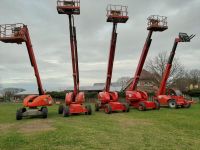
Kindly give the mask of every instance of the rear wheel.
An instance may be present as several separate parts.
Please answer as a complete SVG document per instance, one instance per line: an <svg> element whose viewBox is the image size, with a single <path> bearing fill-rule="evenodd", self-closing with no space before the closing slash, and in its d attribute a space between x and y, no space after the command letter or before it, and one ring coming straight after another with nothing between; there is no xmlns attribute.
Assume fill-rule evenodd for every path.
<svg viewBox="0 0 200 150"><path fill-rule="evenodd" d="M95 105L95 111L99 111L101 104L100 102L96 102Z"/></svg>
<svg viewBox="0 0 200 150"><path fill-rule="evenodd" d="M92 110L91 105L86 105L85 107L87 110L86 115L91 115L92 114Z"/></svg>
<svg viewBox="0 0 200 150"><path fill-rule="evenodd" d="M184 106L183 104L183 108L190 108L191 107L191 103L189 103L187 102Z"/></svg>
<svg viewBox="0 0 200 150"><path fill-rule="evenodd" d="M127 103L122 104L124 105L125 109L125 110L122 111L124 112L129 112L130 108L129 110L129 104Z"/></svg>
<svg viewBox="0 0 200 150"><path fill-rule="evenodd" d="M155 109L158 110L160 109L160 104L157 100L153 103L155 103Z"/></svg>
<svg viewBox="0 0 200 150"><path fill-rule="evenodd" d="M63 117L69 117L70 113L69 108L69 106L63 106Z"/></svg>
<svg viewBox="0 0 200 150"><path fill-rule="evenodd" d="M139 105L138 110L143 111L147 110L146 109L146 106L144 102L140 102Z"/></svg>
<svg viewBox="0 0 200 150"><path fill-rule="evenodd" d="M106 114L111 114L112 113L112 109L110 105L108 104L106 104L104 110Z"/></svg>
<svg viewBox="0 0 200 150"><path fill-rule="evenodd" d="M168 103L168 107L171 108L177 108L177 104L175 100L169 100Z"/></svg>
<svg viewBox="0 0 200 150"><path fill-rule="evenodd" d="M23 115L22 111L22 108L21 108L17 110L16 113L16 120L21 120L22 118L22 113Z"/></svg>
<svg viewBox="0 0 200 150"><path fill-rule="evenodd" d="M63 106L64 105L60 104L58 110L58 114L62 114L63 112Z"/></svg>
<svg viewBox="0 0 200 150"><path fill-rule="evenodd" d="M43 114L42 115L43 118L47 118L48 112L48 111L47 107L42 107L41 110Z"/></svg>

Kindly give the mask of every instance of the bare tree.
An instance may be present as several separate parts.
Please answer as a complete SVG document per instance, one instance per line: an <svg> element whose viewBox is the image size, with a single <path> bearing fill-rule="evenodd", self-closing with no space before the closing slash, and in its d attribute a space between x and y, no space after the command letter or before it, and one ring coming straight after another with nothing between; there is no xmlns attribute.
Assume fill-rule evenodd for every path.
<svg viewBox="0 0 200 150"><path fill-rule="evenodd" d="M187 87L190 87L191 88L190 86L192 85L192 89L193 88L200 88L200 70L198 69L194 69L187 71L185 75L185 79L184 79L186 83L187 81Z"/></svg>
<svg viewBox="0 0 200 150"><path fill-rule="evenodd" d="M154 82L157 86L159 86L163 75L167 64L168 59L168 55L170 55L165 51L160 53L156 56L156 57L148 59L145 65L145 69L151 73L152 73ZM168 84L172 84L174 80L178 79L184 76L184 68L182 64L175 58L173 62L170 74L168 81Z"/></svg>
<svg viewBox="0 0 200 150"><path fill-rule="evenodd" d="M188 74L190 81L190 83L194 85L197 85L200 81L200 70L196 69L192 69L191 71L190 69L189 76Z"/></svg>
<svg viewBox="0 0 200 150"><path fill-rule="evenodd" d="M182 91L188 91L189 89L190 82L186 76L183 77L175 79L173 83L172 82L172 86L177 88Z"/></svg>
<svg viewBox="0 0 200 150"><path fill-rule="evenodd" d="M14 97L15 94L21 92L26 91L24 89L18 88L7 88L3 89L3 94L4 100L9 101L11 101Z"/></svg>

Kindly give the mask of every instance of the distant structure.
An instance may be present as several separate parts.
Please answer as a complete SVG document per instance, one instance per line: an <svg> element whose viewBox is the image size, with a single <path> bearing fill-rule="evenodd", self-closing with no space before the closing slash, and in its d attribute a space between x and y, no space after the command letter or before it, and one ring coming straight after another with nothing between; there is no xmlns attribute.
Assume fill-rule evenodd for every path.
<svg viewBox="0 0 200 150"><path fill-rule="evenodd" d="M22 101L26 96L31 95L39 95L38 91L22 91L24 92L19 92L15 94L14 95L14 101Z"/></svg>
<svg viewBox="0 0 200 150"><path fill-rule="evenodd" d="M80 86L80 91L89 92L99 92L103 90L105 86L105 83L94 83L93 86ZM121 87L120 83L119 83L113 82L115 83L111 83L111 88L110 86L111 90L113 90L119 92L122 90L122 85ZM73 87L69 87L64 90L68 91L73 91Z"/></svg>
<svg viewBox="0 0 200 150"><path fill-rule="evenodd" d="M153 92L158 89L158 85L157 87L153 80L153 75L149 72L144 69L143 68L137 88L141 90L149 92ZM127 79L123 81L127 83L124 83L118 82L118 80L115 82L111 83L111 87L110 87L112 91L118 91L116 92L125 91L130 86L133 80L133 78L129 78L127 77L126 78ZM105 86L105 83L94 83L93 86L82 86L80 87L80 91L89 92L99 92L103 90ZM73 87L68 87L68 88L64 90L68 91L72 91L73 89ZM119 79L121 79L126 77L123 77Z"/></svg>
<svg viewBox="0 0 200 150"><path fill-rule="evenodd" d="M196 84L190 84L189 86L189 90L198 89L200 89L200 83Z"/></svg>
<svg viewBox="0 0 200 150"><path fill-rule="evenodd" d="M158 89L158 85L157 87L156 85L153 81L153 75L149 72L147 70L143 69L138 83L137 85L137 89L148 92L149 93L153 92ZM131 78L126 84L123 88L122 90L124 91L130 87L131 83L132 83L134 78Z"/></svg>

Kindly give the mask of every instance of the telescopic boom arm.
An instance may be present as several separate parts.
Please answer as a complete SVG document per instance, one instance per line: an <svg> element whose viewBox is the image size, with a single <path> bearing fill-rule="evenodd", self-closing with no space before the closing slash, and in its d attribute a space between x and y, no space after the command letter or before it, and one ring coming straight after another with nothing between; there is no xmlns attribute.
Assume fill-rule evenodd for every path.
<svg viewBox="0 0 200 150"><path fill-rule="evenodd" d="M73 74L74 86L74 96L76 96L79 91L79 74L78 59L77 46L76 33L76 29L74 25L74 20L73 15L69 14L71 15L67 15L69 16L69 22L70 38L71 51L72 61Z"/></svg>
<svg viewBox="0 0 200 150"><path fill-rule="evenodd" d="M165 71L163 75L162 82L161 80L160 88L158 92L158 95L164 95L166 91L166 84L169 77L172 65L173 60L175 55L176 49L179 42L190 42L190 40L196 35L193 35L193 34L189 36L185 33L179 33L179 37L177 38L175 38L174 43L172 50L168 59L168 63L167 63Z"/></svg>
<svg viewBox="0 0 200 150"><path fill-rule="evenodd" d="M153 32L154 31L150 30L147 37L146 41L143 48L142 53L140 57L140 58L135 74L133 81L129 89L131 91L136 90L137 85L142 71L147 55L151 44L152 39L151 38Z"/></svg>
<svg viewBox="0 0 200 150"><path fill-rule="evenodd" d="M108 66L107 75L106 82L105 91L108 92L110 91L111 80L112 78L113 65L115 53L117 38L117 32L116 34L117 27L117 23L113 23L113 28L111 40L110 50L109 59Z"/></svg>
<svg viewBox="0 0 200 150"><path fill-rule="evenodd" d="M39 73L36 61L34 54L32 45L30 37L28 28L26 27L28 26L24 26L23 28L26 38L26 45L28 52L32 67L34 68L34 71L37 82L38 87L39 95L44 95L45 93L43 89Z"/></svg>

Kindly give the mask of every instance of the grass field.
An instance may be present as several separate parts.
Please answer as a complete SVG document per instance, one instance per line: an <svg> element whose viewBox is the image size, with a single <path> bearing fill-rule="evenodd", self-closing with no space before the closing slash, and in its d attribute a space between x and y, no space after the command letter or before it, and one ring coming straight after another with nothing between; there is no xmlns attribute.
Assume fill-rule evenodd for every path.
<svg viewBox="0 0 200 150"><path fill-rule="evenodd" d="M18 104L10 104L0 103L0 150L43 150L65 150L72 149L70 150L89 149L109 149L124 150L128 149L132 150L137 149L155 149L170 150L177 149L184 150L200 149L200 104L193 105L190 109L171 109L163 108L159 111L151 111L141 112L133 109L128 113L114 113L110 115L104 114L104 112L95 112L90 116L81 115L77 116L72 116L68 118L64 118L57 114L57 106L49 107L49 114L48 119L33 118L29 119L24 119L20 121L15 121L15 115L16 109L21 106Z"/></svg>

